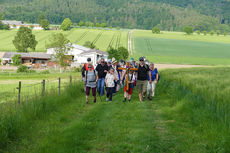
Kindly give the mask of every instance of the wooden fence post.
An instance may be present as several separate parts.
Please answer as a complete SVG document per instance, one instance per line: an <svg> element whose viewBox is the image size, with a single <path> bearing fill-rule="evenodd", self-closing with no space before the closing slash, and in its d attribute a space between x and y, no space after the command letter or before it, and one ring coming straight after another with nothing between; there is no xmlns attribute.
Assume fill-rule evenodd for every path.
<svg viewBox="0 0 230 153"><path fill-rule="evenodd" d="M59 97L61 94L61 78L59 76Z"/></svg>
<svg viewBox="0 0 230 153"><path fill-rule="evenodd" d="M72 75L70 75L70 86L72 86Z"/></svg>
<svg viewBox="0 0 230 153"><path fill-rule="evenodd" d="M42 96L46 95L45 94L45 80L43 80L42 85Z"/></svg>
<svg viewBox="0 0 230 153"><path fill-rule="evenodd" d="M21 100L21 81L19 81L18 94L18 104L20 104Z"/></svg>

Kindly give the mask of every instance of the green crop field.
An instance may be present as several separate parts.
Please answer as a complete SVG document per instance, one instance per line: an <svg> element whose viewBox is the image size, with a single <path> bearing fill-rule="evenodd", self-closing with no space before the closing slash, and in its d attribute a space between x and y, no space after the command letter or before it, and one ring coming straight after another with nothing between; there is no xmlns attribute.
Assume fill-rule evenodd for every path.
<svg viewBox="0 0 230 153"><path fill-rule="evenodd" d="M134 50L134 57L137 57L145 55L149 60L154 62L161 63L185 64L221 65L230 65L230 36L214 36L206 35L208 36L194 34L192 35L185 35L184 33L174 32L164 32L161 34L154 34L150 31L135 30L133 38Z"/></svg>
<svg viewBox="0 0 230 153"><path fill-rule="evenodd" d="M37 52L44 52L46 51L45 46L45 44L49 42L49 37L54 33L60 32L64 33L71 42L77 44L82 45L87 41L95 42L94 43L98 49L105 51L106 51L109 45L110 45L116 48L120 46L126 47L127 48L128 31L124 30L115 30L95 29L82 29L76 28L78 29L73 29L70 31L45 31L33 30L33 34L35 34L36 39L38 42L36 49ZM12 42L13 39L17 32L17 30L11 30L9 31L0 31L0 51L16 51L16 50Z"/></svg>
<svg viewBox="0 0 230 153"><path fill-rule="evenodd" d="M105 102L105 96L102 97L102 102L98 96L96 104L92 102L92 97L90 97L90 104L85 104L85 97L82 91L84 84L78 83L70 88L66 89L61 96L52 95L46 96L41 99L36 99L19 107L10 108L6 105L0 112L1 123L0 130L0 152L24 152L45 153L58 152L62 153L69 152L93 152L97 153L106 152L139 152L168 153L188 152L189 153L206 153L215 152L220 153L224 152L228 153L230 150L229 142L230 144L229 134L230 122L229 117L230 113L229 94L230 78L230 67L219 67L217 68L201 68L183 69L161 70L161 79L157 86L156 95L152 101L147 100L143 103L138 102L138 96L135 90L131 102L123 103L123 91L115 95L112 102Z"/></svg>

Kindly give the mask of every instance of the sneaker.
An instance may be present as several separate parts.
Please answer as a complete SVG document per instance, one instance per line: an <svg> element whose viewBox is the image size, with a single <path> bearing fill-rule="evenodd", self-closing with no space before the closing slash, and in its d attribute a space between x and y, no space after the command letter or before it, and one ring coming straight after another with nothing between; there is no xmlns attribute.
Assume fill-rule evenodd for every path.
<svg viewBox="0 0 230 153"><path fill-rule="evenodd" d="M89 104L88 100L87 102L86 100L86 104Z"/></svg>
<svg viewBox="0 0 230 153"><path fill-rule="evenodd" d="M131 102L131 99L128 99L129 102Z"/></svg>
<svg viewBox="0 0 230 153"><path fill-rule="evenodd" d="M123 102L126 102L126 98L124 98Z"/></svg>
<svg viewBox="0 0 230 153"><path fill-rule="evenodd" d="M109 98L106 98L106 102L110 101L109 100Z"/></svg>
<svg viewBox="0 0 230 153"><path fill-rule="evenodd" d="M152 97L150 95L149 100L152 100Z"/></svg>
<svg viewBox="0 0 230 153"><path fill-rule="evenodd" d="M96 99L94 99L94 103L96 103Z"/></svg>

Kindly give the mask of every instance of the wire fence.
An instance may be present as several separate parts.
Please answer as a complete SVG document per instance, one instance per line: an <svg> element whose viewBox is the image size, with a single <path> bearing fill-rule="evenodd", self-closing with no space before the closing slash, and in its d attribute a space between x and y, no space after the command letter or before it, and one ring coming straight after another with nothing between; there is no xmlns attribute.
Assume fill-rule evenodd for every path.
<svg viewBox="0 0 230 153"><path fill-rule="evenodd" d="M71 85L75 82L79 80L79 77L75 77L69 76L69 78L46 79L42 80L36 80L31 83L19 81L15 87L15 85L11 87L10 84L7 88L7 85L6 85L0 89L0 104L10 103L14 103L19 104L23 102L28 101L34 98L38 98L48 94L54 94L61 95L65 88Z"/></svg>

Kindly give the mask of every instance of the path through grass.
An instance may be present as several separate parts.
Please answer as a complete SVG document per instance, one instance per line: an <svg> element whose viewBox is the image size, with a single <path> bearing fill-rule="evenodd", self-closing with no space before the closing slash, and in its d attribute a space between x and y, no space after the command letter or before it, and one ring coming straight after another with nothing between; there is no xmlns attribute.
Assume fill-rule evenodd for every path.
<svg viewBox="0 0 230 153"><path fill-rule="evenodd" d="M170 95L161 90L157 90L157 95L153 101L145 101L144 103L140 103L135 92L132 102L122 103L123 93L120 93L114 97L113 102L100 102L99 98L96 104L91 103L88 105L85 104L85 98L83 93L75 93L82 96L75 96L68 99L68 103L63 101L64 105L57 107L53 113L46 115L40 119L35 121L32 121L28 130L23 132L20 140L8 147L7 151L20 153L24 152L45 153L83 153L88 152L93 153L106 152L117 153L121 152L162 153L166 153L185 152L189 153L206 152L207 150L205 140L206 140L199 128L194 128L188 121L185 115L182 111L178 111L181 105L173 105Z"/></svg>

